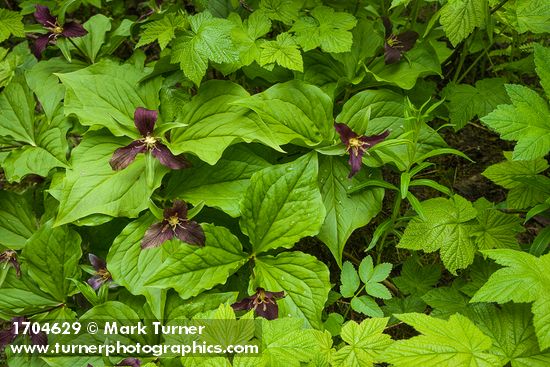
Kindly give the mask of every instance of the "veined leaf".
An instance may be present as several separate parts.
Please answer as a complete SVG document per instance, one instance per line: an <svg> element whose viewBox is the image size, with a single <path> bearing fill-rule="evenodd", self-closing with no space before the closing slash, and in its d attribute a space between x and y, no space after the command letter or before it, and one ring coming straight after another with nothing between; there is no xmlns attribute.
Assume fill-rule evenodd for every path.
<svg viewBox="0 0 550 367"><path fill-rule="evenodd" d="M4 89L0 95L0 137L9 137L21 142L36 146L34 132L34 114L35 102L34 97L23 78L18 78L13 81Z"/></svg>
<svg viewBox="0 0 550 367"><path fill-rule="evenodd" d="M486 18L487 8L487 0L449 0L441 9L440 21L448 38L455 47L473 31L475 27L481 27Z"/></svg>
<svg viewBox="0 0 550 367"><path fill-rule="evenodd" d="M23 248L28 238L30 238L37 228L37 219L35 218L31 204L27 198L23 196L7 191L0 191L0 201L2 204L0 208L0 245L4 246L10 249L18 250Z"/></svg>
<svg viewBox="0 0 550 367"><path fill-rule="evenodd" d="M303 71L303 63L302 56L297 43L291 35L287 33L282 33L277 36L276 40L270 41L266 41L260 44L260 52L259 63L260 65L272 68L275 63L281 66L292 70Z"/></svg>
<svg viewBox="0 0 550 367"><path fill-rule="evenodd" d="M241 202L241 215L240 226L243 232L248 236L256 254L280 247L290 248L301 238L317 234L325 217L325 210L317 184L318 166L317 154L313 152L303 156L292 162L267 168L253 175L249 186Z"/></svg>
<svg viewBox="0 0 550 367"><path fill-rule="evenodd" d="M260 3L260 8L269 18L274 20L278 20L286 24L290 24L298 18L299 12L304 4L304 0L262 0Z"/></svg>
<svg viewBox="0 0 550 367"><path fill-rule="evenodd" d="M7 39L12 35L19 37L25 37L24 26L22 20L22 16L18 12L5 9L0 9L0 43Z"/></svg>
<svg viewBox="0 0 550 367"><path fill-rule="evenodd" d="M179 14L171 13L166 13L162 19L145 24L143 28L140 39L136 47L140 47L151 43L157 40L162 51L173 38L177 29L186 27L186 21L184 17Z"/></svg>

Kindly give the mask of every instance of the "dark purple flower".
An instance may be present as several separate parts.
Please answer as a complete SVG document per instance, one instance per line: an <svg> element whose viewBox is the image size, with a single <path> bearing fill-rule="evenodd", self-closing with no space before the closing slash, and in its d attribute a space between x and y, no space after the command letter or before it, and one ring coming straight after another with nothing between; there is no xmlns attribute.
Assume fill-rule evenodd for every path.
<svg viewBox="0 0 550 367"><path fill-rule="evenodd" d="M175 237L186 243L199 246L204 246L205 238L204 231L198 223L187 219L187 207L186 203L180 200L176 200L171 208L164 209L164 217L163 221L152 225L146 232L142 241L141 248L145 249L159 246L163 243Z"/></svg>
<svg viewBox="0 0 550 367"><path fill-rule="evenodd" d="M119 148L115 151L110 161L111 167L115 170L120 170L125 168L134 161L137 154L149 151L155 157L165 166L172 169L180 169L187 168L191 166L190 162L182 155L175 156L171 152L164 144L160 142L159 138L152 136L153 130L158 117L157 111L147 109L139 107L135 110L134 117L134 123L142 138L134 141L125 147Z"/></svg>
<svg viewBox="0 0 550 367"><path fill-rule="evenodd" d="M393 28L390 19L386 17L382 18L385 30L385 42L384 46L385 50L385 64L392 64L400 61L403 53L413 48L419 36L416 32L410 30L396 35L392 33Z"/></svg>
<svg viewBox="0 0 550 367"><path fill-rule="evenodd" d="M33 48L33 52L36 57L39 58L49 42L54 43L59 36L70 38L81 37L86 35L89 32L81 26L78 22L68 22L62 25L59 24L56 18L52 16L48 7L40 5L36 5L36 10L34 14L36 21L42 24L48 32L44 35L38 37L35 41Z"/></svg>
<svg viewBox="0 0 550 367"><path fill-rule="evenodd" d="M278 307L276 300L286 297L285 296L284 292L272 292L266 291L262 288L257 288L255 294L231 305L231 306L235 311L244 310L250 310L254 309L256 314L269 320L277 319L278 315Z"/></svg>
<svg viewBox="0 0 550 367"><path fill-rule="evenodd" d="M5 348L5 346L12 343L16 339L18 335L24 335L23 333L24 329L23 322L29 321L24 317L15 317L11 320L9 328L4 330L0 331L0 351ZM27 334L30 338L31 343L34 345L46 345L48 341L47 336L44 332L40 331L38 333L34 333L30 327ZM19 334L16 334L16 328L14 324L18 324L18 328Z"/></svg>
<svg viewBox="0 0 550 367"><path fill-rule="evenodd" d="M139 359L131 357L127 358L126 358L117 364L116 366L124 366L135 367L139 367L141 366L141 362Z"/></svg>
<svg viewBox="0 0 550 367"><path fill-rule="evenodd" d="M381 134L372 136L367 136L359 135L352 131L346 124L340 123L335 123L335 128L340 136L342 143L346 145L346 150L350 155L348 163L351 167L351 171L348 177L349 178L353 177L360 169L362 164L362 158L367 149L381 142L389 135L389 131L386 131Z"/></svg>
<svg viewBox="0 0 550 367"><path fill-rule="evenodd" d="M111 274L107 269L105 261L95 255L90 253L89 256L89 260L96 272L92 277L87 280L87 283L95 290L99 289L103 284L113 281Z"/></svg>
<svg viewBox="0 0 550 367"><path fill-rule="evenodd" d="M21 277L20 265L17 259L17 254L15 251L11 250L7 250L1 253L0 254L0 264L5 263L11 265L15 269L17 277Z"/></svg>

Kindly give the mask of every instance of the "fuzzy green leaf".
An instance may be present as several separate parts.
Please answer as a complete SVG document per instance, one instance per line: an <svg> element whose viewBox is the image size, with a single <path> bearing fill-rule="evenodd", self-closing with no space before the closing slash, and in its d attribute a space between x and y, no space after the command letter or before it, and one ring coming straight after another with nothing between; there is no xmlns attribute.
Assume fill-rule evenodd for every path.
<svg viewBox="0 0 550 367"><path fill-rule="evenodd" d="M441 9L440 21L448 38L455 47L471 33L475 27L480 27L483 25L486 18L487 8L487 0L449 0Z"/></svg>
<svg viewBox="0 0 550 367"><path fill-rule="evenodd" d="M409 257L403 265L399 276L392 279L401 292L408 294L414 294L420 296L427 292L438 282L441 275L441 270L440 266L434 264L420 265L416 257Z"/></svg>
<svg viewBox="0 0 550 367"><path fill-rule="evenodd" d="M341 284L340 288L340 292L342 297L349 298L353 297L358 288L359 288L360 282L359 276L357 272L352 263L345 261L342 267L342 271L340 277Z"/></svg>
<svg viewBox="0 0 550 367"><path fill-rule="evenodd" d="M179 14L171 13L167 13L164 17L158 20L145 24L140 36L141 36L136 48L158 41L161 50L163 50L174 37L176 30L186 26L186 20Z"/></svg>
<svg viewBox="0 0 550 367"><path fill-rule="evenodd" d="M0 9L0 42L2 42L10 37L11 34L17 37L25 37L24 26L22 20L22 16L17 12L6 9Z"/></svg>
<svg viewBox="0 0 550 367"><path fill-rule="evenodd" d="M260 9L271 19L280 21L286 24L290 24L298 18L299 12L302 7L304 3L304 0L262 0L260 3Z"/></svg>
<svg viewBox="0 0 550 367"><path fill-rule="evenodd" d="M534 49L535 63L536 67L536 71L540 79L540 82L544 89L548 98L550 99L550 47L544 47L538 44L535 44ZM546 6L550 9L550 3Z"/></svg>
<svg viewBox="0 0 550 367"><path fill-rule="evenodd" d="M260 54L259 63L261 66L272 67L275 63L290 70L303 71L303 59L297 43L289 33L282 33L277 36L276 40L263 42L260 46L261 49Z"/></svg>

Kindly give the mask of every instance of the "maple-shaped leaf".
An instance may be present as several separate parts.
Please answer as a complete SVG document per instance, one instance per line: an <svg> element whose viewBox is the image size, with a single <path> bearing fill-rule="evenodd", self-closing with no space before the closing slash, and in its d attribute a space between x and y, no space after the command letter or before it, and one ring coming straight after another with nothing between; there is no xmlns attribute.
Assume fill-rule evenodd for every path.
<svg viewBox="0 0 550 367"><path fill-rule="evenodd" d="M145 24L141 33L139 42L135 47L140 47L149 44L153 42L158 41L160 47L163 50L174 37L176 29L182 29L186 27L187 23L185 18L179 14L167 13L164 17L158 20Z"/></svg>
<svg viewBox="0 0 550 367"><path fill-rule="evenodd" d="M289 33L280 33L274 41L267 41L261 44L260 65L269 67L276 63L291 70L303 71L303 63L302 56L297 43Z"/></svg>

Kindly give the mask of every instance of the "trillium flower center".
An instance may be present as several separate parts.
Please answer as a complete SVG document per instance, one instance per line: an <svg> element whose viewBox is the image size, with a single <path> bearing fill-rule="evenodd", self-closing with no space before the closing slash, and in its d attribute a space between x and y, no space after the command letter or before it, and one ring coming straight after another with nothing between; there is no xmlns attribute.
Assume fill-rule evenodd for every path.
<svg viewBox="0 0 550 367"><path fill-rule="evenodd" d="M398 40L397 36L396 36L392 34L387 38L386 42L388 45L389 46L393 48L403 48L401 41Z"/></svg>
<svg viewBox="0 0 550 367"><path fill-rule="evenodd" d="M364 143L358 138L360 137L356 137L354 138L350 138L348 144L348 150L347 148L348 153L353 153L353 155L358 156L360 151L365 151L364 146L363 148Z"/></svg>
<svg viewBox="0 0 550 367"><path fill-rule="evenodd" d="M100 269L96 272L99 277L101 277L102 280L106 281L111 279L111 275L109 271L106 269Z"/></svg>
<svg viewBox="0 0 550 367"><path fill-rule="evenodd" d="M59 26L57 26L53 28L52 31L55 34L61 34L63 31L63 27Z"/></svg>
<svg viewBox="0 0 550 367"><path fill-rule="evenodd" d="M180 222L180 220L178 216L176 215L169 217L167 221L170 226L174 229Z"/></svg>
<svg viewBox="0 0 550 367"><path fill-rule="evenodd" d="M146 137L141 140L145 143L147 149L150 150L154 148L156 143L157 143L157 139L156 138L149 135L146 136Z"/></svg>

